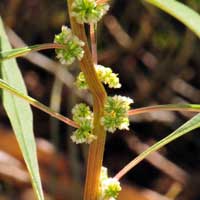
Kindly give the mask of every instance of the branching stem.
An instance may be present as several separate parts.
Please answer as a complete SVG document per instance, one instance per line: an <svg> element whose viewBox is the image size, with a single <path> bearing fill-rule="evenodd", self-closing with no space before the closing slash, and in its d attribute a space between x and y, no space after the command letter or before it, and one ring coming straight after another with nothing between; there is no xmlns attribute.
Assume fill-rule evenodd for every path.
<svg viewBox="0 0 200 200"><path fill-rule="evenodd" d="M130 116L137 115L145 113L153 112L164 111L187 111L196 112L200 112L200 105L196 104L167 104L165 105L158 105L145 107L129 110L128 115Z"/></svg>
<svg viewBox="0 0 200 200"><path fill-rule="evenodd" d="M25 47L13 49L9 51L6 51L0 52L0 61L6 60L8 59L20 57L25 55L31 52L36 51L51 49L59 49L63 48L63 45L58 44L54 43L47 43L43 44L39 44Z"/></svg>
<svg viewBox="0 0 200 200"><path fill-rule="evenodd" d="M84 25L78 24L75 20L71 15L71 10L72 0L68 0L68 6L70 18L71 26L73 33L81 40L85 43L84 50L84 56L80 62L80 66L83 73L86 79L88 85L93 97L93 101L94 123L93 134L97 136L97 140L96 140L90 144L89 149L87 167L86 179L85 183L84 194L84 200L97 200L98 196L99 181L100 177L100 173L102 165L104 150L105 143L106 133L103 126L101 125L100 120L103 115L104 110L104 106L107 96L106 92L103 86L99 80L97 76L91 54L89 48L85 31Z"/></svg>
<svg viewBox="0 0 200 200"><path fill-rule="evenodd" d="M79 125L75 123L75 122L68 118L54 111L48 107L43 104L39 102L33 98L24 94L9 86L6 82L1 79L0 80L0 88L1 88L7 91L24 100L33 106L46 113L55 118L56 118L61 121L73 127L78 128L79 128Z"/></svg>

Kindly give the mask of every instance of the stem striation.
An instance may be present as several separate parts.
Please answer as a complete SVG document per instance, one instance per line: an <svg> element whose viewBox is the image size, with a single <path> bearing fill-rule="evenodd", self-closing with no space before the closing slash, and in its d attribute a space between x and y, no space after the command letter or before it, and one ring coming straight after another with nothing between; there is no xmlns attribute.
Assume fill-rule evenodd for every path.
<svg viewBox="0 0 200 200"><path fill-rule="evenodd" d="M103 86L99 80L96 73L92 59L92 56L89 48L85 31L84 25L78 24L75 20L71 15L71 7L73 0L68 0L68 6L70 18L71 26L73 33L81 40L85 43L84 50L84 56L80 62L80 66L82 71L83 72L90 90L92 94L93 98L94 125L93 134L97 136L97 140L96 140L90 144L89 149L87 165L87 169L85 185L84 192L84 200L97 200L98 196L99 181L103 158L105 142L106 137L106 133L103 126L101 125L100 120L103 115L104 109L104 104L106 100L107 96L106 92Z"/></svg>

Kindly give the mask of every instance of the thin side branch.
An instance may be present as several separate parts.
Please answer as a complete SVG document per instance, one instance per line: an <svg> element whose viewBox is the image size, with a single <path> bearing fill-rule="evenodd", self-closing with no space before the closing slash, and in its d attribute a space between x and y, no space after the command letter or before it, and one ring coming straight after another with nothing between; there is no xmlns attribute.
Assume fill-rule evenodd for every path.
<svg viewBox="0 0 200 200"><path fill-rule="evenodd" d="M0 61L6 60L8 59L15 58L19 57L24 56L29 53L32 52L44 50L51 49L59 49L63 48L63 45L58 44L54 43L47 43L43 44L39 44L25 47L13 49L9 51L4 51L0 52Z"/></svg>
<svg viewBox="0 0 200 200"><path fill-rule="evenodd" d="M167 111L179 111L196 112L200 112L200 105L198 104L167 104L165 105L160 105L144 107L130 110L128 111L128 115L130 116L142 114L150 112Z"/></svg>
<svg viewBox="0 0 200 200"><path fill-rule="evenodd" d="M55 118L56 118L61 121L73 127L78 128L79 128L79 125L77 124L72 120L54 111L48 107L43 104L39 102L33 98L22 93L11 87L5 82L2 80L0 80L0 88L1 88L7 91L24 100L33 106L46 113Z"/></svg>

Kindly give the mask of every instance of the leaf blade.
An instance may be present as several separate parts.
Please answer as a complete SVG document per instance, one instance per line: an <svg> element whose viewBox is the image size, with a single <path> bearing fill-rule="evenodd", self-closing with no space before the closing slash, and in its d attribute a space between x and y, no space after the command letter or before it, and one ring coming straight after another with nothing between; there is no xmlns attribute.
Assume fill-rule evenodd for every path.
<svg viewBox="0 0 200 200"><path fill-rule="evenodd" d="M29 46L18 48L7 50L0 51L0 61L9 60L7 59L15 58L19 57L24 56L29 53L34 51L38 51L50 49L56 49L63 48L63 46L59 44L53 43L46 43L42 44L38 44L30 46Z"/></svg>
<svg viewBox="0 0 200 200"><path fill-rule="evenodd" d="M200 113L196 115L191 119L189 120L173 132L169 135L156 143L140 154L123 168L115 177L115 178L119 179L123 176L134 167L148 156L149 154L154 152L178 138L195 129L200 128Z"/></svg>
<svg viewBox="0 0 200 200"><path fill-rule="evenodd" d="M14 96L6 91L3 91L3 104L9 118L14 131L21 150L27 167L31 178L32 184L38 200L44 200L42 189L41 182L39 174L39 169L37 159L36 150L36 146L33 133L33 118L31 109L29 104L25 102ZM26 88L20 71L19 70L16 61L12 59L0 63L1 67L1 75L3 79L7 81L10 85L14 86L23 93L27 94ZM1 50L10 50L11 48L7 38L1 18L0 19L0 40Z"/></svg>
<svg viewBox="0 0 200 200"><path fill-rule="evenodd" d="M20 99L24 100L29 104L44 112L53 117L75 128L79 128L79 125L72 120L58 113L49 107L41 103L35 99L23 93L18 90L17 90L8 84L3 80L0 77L0 88L1 88L7 91L15 96L20 98Z"/></svg>
<svg viewBox="0 0 200 200"><path fill-rule="evenodd" d="M184 24L191 30L200 38L200 15L192 9L182 3L175 0L143 0L157 7L171 15L180 21Z"/></svg>

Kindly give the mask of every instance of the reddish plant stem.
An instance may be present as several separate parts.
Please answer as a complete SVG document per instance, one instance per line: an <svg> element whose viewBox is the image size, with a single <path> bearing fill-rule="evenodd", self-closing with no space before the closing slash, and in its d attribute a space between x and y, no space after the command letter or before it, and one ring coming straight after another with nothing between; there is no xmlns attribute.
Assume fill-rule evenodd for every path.
<svg viewBox="0 0 200 200"><path fill-rule="evenodd" d="M97 136L97 140L96 140L90 144L89 149L87 167L86 179L85 183L84 194L84 200L97 200L98 196L99 188L99 183L100 173L102 165L104 150L105 143L106 133L103 126L101 125L100 121L104 111L104 104L106 100L107 96L106 92L102 84L99 80L97 76L91 54L89 48L85 31L84 25L78 24L74 18L70 15L71 11L71 7L73 0L68 0L68 6L70 18L71 26L73 32L80 40L84 41L85 45L83 48L84 50L84 56L80 62L80 66L82 71L83 72L93 97L93 107L94 115L93 134Z"/></svg>
<svg viewBox="0 0 200 200"><path fill-rule="evenodd" d="M37 46L39 46L34 49L33 50L33 51L37 51L51 49L59 49L64 48L64 45L55 43L46 43L42 44L35 45L32 47Z"/></svg>
<svg viewBox="0 0 200 200"><path fill-rule="evenodd" d="M90 24L90 36L91 44L92 56L94 64L97 64L98 63L97 52L97 45L96 38L95 29L95 25L94 24Z"/></svg>
<svg viewBox="0 0 200 200"><path fill-rule="evenodd" d="M134 159L130 162L121 170L115 175L115 177L118 181L120 179L128 172L134 167L142 161L151 153L157 150L175 139L183 135L176 135L176 137L174 136L175 132L172 132L172 133L158 142L154 144L154 145L150 147L153 148L153 151L148 149L144 151L140 154ZM200 112L200 106L197 104L170 104L166 105L162 105L147 107L145 108L135 109L136 111L135 113L134 110L129 111L129 115L140 114L147 112L156 111L166 110L181 111L187 111Z"/></svg>
<svg viewBox="0 0 200 200"><path fill-rule="evenodd" d="M128 113L129 116L142 114L145 113L151 112L166 111L187 111L196 112L200 112L200 106L196 104L197 105L193 104L167 104L165 105L158 105L145 107L129 110Z"/></svg>
<svg viewBox="0 0 200 200"><path fill-rule="evenodd" d="M96 3L99 4L103 4L108 2L110 0L96 0Z"/></svg>

